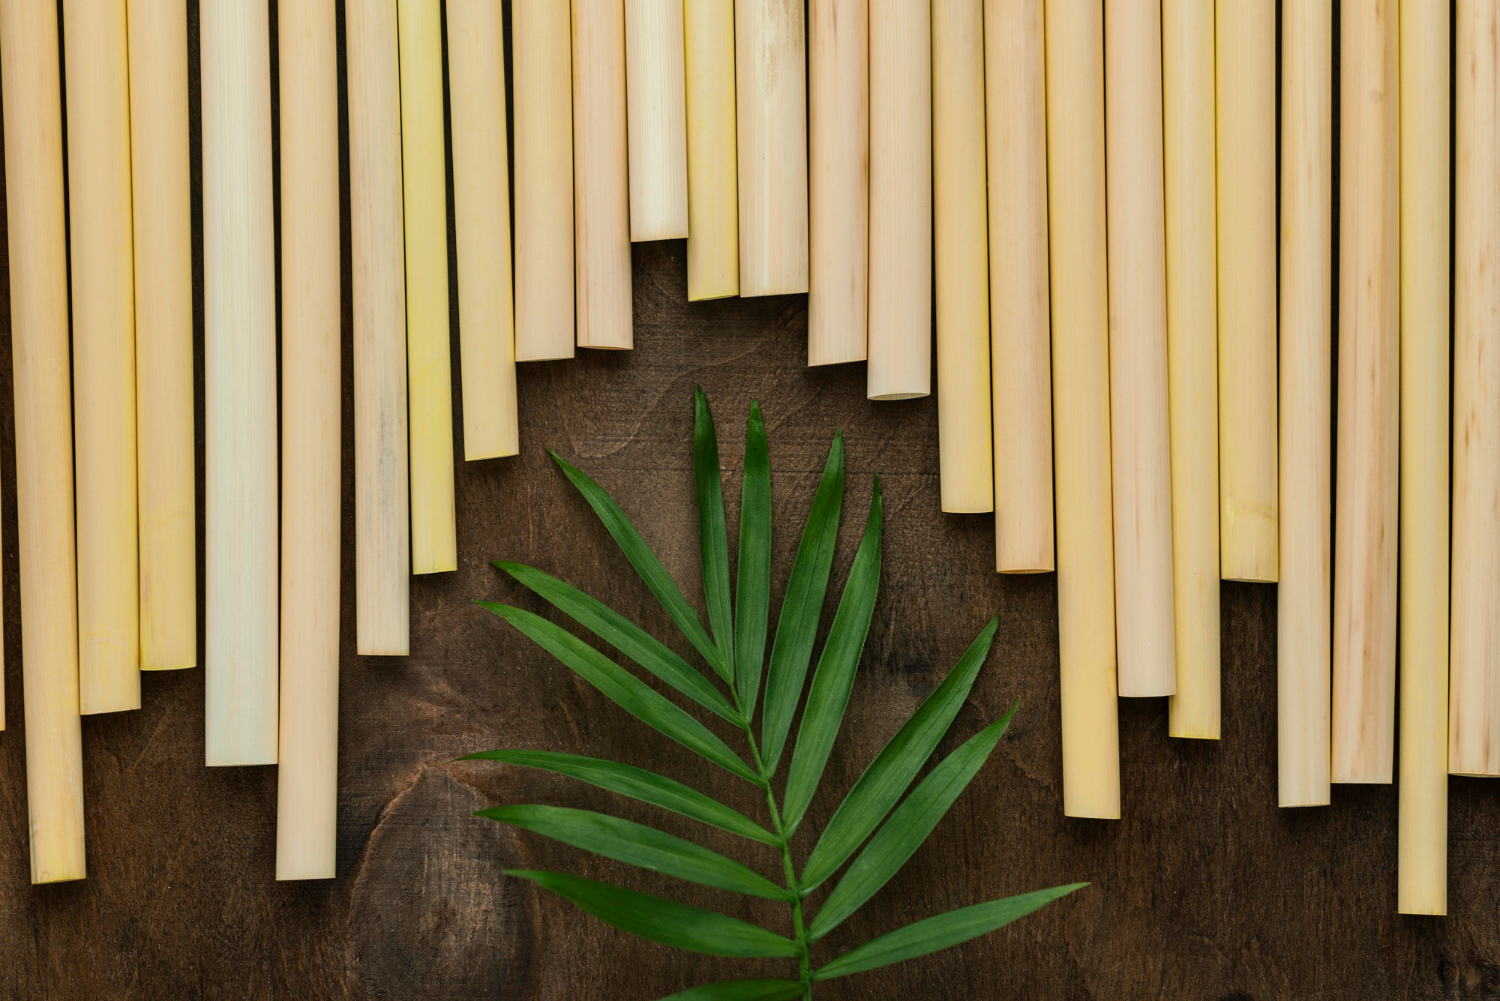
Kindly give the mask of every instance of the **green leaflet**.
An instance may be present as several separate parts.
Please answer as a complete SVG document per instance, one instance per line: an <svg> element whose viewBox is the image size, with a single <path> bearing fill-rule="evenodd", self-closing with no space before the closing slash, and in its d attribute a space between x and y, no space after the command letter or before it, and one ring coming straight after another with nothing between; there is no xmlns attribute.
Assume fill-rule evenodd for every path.
<svg viewBox="0 0 1500 1001"><path fill-rule="evenodd" d="M696 987L659 999L659 1001L793 1001L804 996L805 989L803 985L794 981L765 979L746 979L715 982Z"/></svg>
<svg viewBox="0 0 1500 1001"><path fill-rule="evenodd" d="M700 386L695 386L694 475L700 526L700 541L703 581L710 623L720 658L714 665L726 682L734 680L734 657L733 622L729 578L729 562L718 445L712 415Z"/></svg>
<svg viewBox="0 0 1500 1001"><path fill-rule="evenodd" d="M770 594L771 531L772 523L769 458L765 427L758 403L752 401L747 425L741 505L735 623L736 655L736 685L741 709L747 719L753 719L764 662Z"/></svg>
<svg viewBox="0 0 1500 1001"><path fill-rule="evenodd" d="M801 954L797 943L766 929L723 914L578 876L538 870L505 870L507 875L528 880L568 900L606 923L636 936L676 948L713 955L746 958L796 958Z"/></svg>

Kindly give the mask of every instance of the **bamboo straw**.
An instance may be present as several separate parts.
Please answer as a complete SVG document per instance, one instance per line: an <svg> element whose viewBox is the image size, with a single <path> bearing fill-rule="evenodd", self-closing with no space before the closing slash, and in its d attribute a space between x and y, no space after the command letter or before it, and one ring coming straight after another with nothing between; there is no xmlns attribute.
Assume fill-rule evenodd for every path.
<svg viewBox="0 0 1500 1001"><path fill-rule="evenodd" d="M516 385L511 274L510 219L501 0L455 0L448 6L448 41L459 306L465 458L471 460L513 455L518 452Z"/></svg>
<svg viewBox="0 0 1500 1001"><path fill-rule="evenodd" d="M32 883L83 879L85 870L74 543L73 478L68 329L67 262L56 6L25 0L0 0L0 93L3 97L10 284L9 293L14 379L15 436L27 799Z"/></svg>
<svg viewBox="0 0 1500 1001"><path fill-rule="evenodd" d="M1167 348L1160 0L1119 0L1107 6L1105 39L1109 306L1109 357L1117 647L1120 696L1149 697L1176 694Z"/></svg>
<svg viewBox="0 0 1500 1001"><path fill-rule="evenodd" d="M406 655L409 651L409 582L408 467L404 264L397 28L395 0L370 0L345 6L349 134L354 376L356 589L357 653L364 655Z"/></svg>
<svg viewBox="0 0 1500 1001"><path fill-rule="evenodd" d="M1278 579L1276 149L1276 0L1216 0L1218 317L1221 573L1225 579L1274 582Z"/></svg>
<svg viewBox="0 0 1500 1001"><path fill-rule="evenodd" d="M689 234L684 48L684 4L675 0L625 0L626 75L631 241L645 241L686 238Z"/></svg>
<svg viewBox="0 0 1500 1001"><path fill-rule="evenodd" d="M1500 275L1493 263L1500 258L1500 190L1493 181L1500 168L1500 15L1496 0L1467 0L1459 5L1456 123L1457 131L1454 300L1451 675L1448 770L1459 775L1500 775L1500 640L1494 625L1500 618L1500 528L1493 514L1500 503L1500 323Z"/></svg>
<svg viewBox="0 0 1500 1001"><path fill-rule="evenodd" d="M755 296L808 292L809 283L806 56L804 50L804 4L788 2L736 2L735 9L740 295Z"/></svg>
<svg viewBox="0 0 1500 1001"><path fill-rule="evenodd" d="M220 1L203 4L200 14L202 118L206 424L206 753L208 765L269 764L277 761L278 651L278 519L276 335L271 144L269 24L265 0Z"/></svg>
<svg viewBox="0 0 1500 1001"><path fill-rule="evenodd" d="M65 0L63 21L68 122L69 224L74 351L74 435L76 454L80 711L86 714L134 709L140 707L139 578L136 473L134 300L133 296L129 92L125 1Z"/></svg>
<svg viewBox="0 0 1500 1001"><path fill-rule="evenodd" d="M1096 0L1046 0L1045 15L1050 232L1052 276L1054 430L1056 439L1057 533L1064 807L1067 816L1115 819L1120 816L1113 554L1111 511L1108 350L1108 299L1106 270L1104 65L1102 10Z"/></svg>
<svg viewBox="0 0 1500 1001"><path fill-rule="evenodd" d="M1401 685L1398 871L1398 911L1441 915L1446 911L1449 595L1450 234L1450 12L1448 6L1408 3L1400 11L1400 190L1401 277L1400 292L1400 550L1399 629ZM1487 28L1491 45L1499 25L1492 19ZM1464 12L1462 25L1472 33L1471 11ZM1494 186L1496 164L1492 164L1487 185ZM1472 52L1465 65L1478 68Z"/></svg>
<svg viewBox="0 0 1500 1001"><path fill-rule="evenodd" d="M140 656L142 670L186 668L197 665L195 404L194 395L187 19L182 5L171 0L128 0L130 119L134 232L136 417L138 429Z"/></svg>
<svg viewBox="0 0 1500 1001"><path fill-rule="evenodd" d="M633 347L632 286L628 199L625 52L623 0L573 0L573 60L577 346L625 350Z"/></svg>
<svg viewBox="0 0 1500 1001"><path fill-rule="evenodd" d="M1330 801L1332 442L1331 230L1332 226L1332 12L1327 0L1288 0L1283 9L1282 232L1280 371L1280 524L1281 578L1278 587L1278 803L1283 807L1327 805Z"/></svg>
<svg viewBox="0 0 1500 1001"><path fill-rule="evenodd" d="M1213 5L1199 0L1163 0L1162 17L1168 385L1170 408L1173 583L1177 693L1169 701L1169 732L1173 737L1212 739L1220 738L1220 603L1217 410L1217 335Z"/></svg>
<svg viewBox="0 0 1500 1001"><path fill-rule="evenodd" d="M990 404L990 331L988 287L983 0L945 0L932 8L933 148L937 291L937 345L941 507L944 512L993 512L993 452Z"/></svg>
<svg viewBox="0 0 1500 1001"><path fill-rule="evenodd" d="M515 149L515 351L518 362L574 357L574 204L571 26L568 5L557 0L511 0Z"/></svg>
<svg viewBox="0 0 1500 1001"><path fill-rule="evenodd" d="M441 0L397 0L405 241L410 459L412 573L423 574L457 569L453 458L452 401L448 291L446 170L443 105Z"/></svg>
<svg viewBox="0 0 1500 1001"><path fill-rule="evenodd" d="M1043 0L987 0L984 9L989 216L989 240L997 572L1046 572L1054 569L1053 477L1047 198L1046 104L1044 59Z"/></svg>
<svg viewBox="0 0 1500 1001"><path fill-rule="evenodd" d="M280 5L278 24L279 47L282 259L283 460L281 602L281 664L276 877L281 880L334 877L336 848L341 508L341 320L337 36L334 0L300 0Z"/></svg>
<svg viewBox="0 0 1500 1001"><path fill-rule="evenodd" d="M808 364L813 366L866 360L867 352L867 322L869 247L869 35L868 0L811 0L809 7L809 52L810 260L808 314Z"/></svg>
<svg viewBox="0 0 1500 1001"><path fill-rule="evenodd" d="M926 396L931 392L933 174L931 0L871 0L870 27L870 223L867 396L873 400L897 400Z"/></svg>
<svg viewBox="0 0 1500 1001"><path fill-rule="evenodd" d="M738 185L737 180L734 9L734 0L695 0L684 5L689 233L687 247L688 300L695 301L739 295Z"/></svg>
<svg viewBox="0 0 1500 1001"><path fill-rule="evenodd" d="M1399 262L1398 23L1393 7L1379 0L1350 0L1341 9L1341 74L1339 342L1334 588L1332 777L1335 782L1390 783L1394 746L1399 401Z"/></svg>

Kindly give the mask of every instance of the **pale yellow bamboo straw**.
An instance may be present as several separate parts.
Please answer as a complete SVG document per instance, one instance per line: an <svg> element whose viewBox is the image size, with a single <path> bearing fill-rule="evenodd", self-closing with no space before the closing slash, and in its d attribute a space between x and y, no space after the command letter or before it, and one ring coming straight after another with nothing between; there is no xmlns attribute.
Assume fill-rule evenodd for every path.
<svg viewBox="0 0 1500 1001"><path fill-rule="evenodd" d="M1054 426L1056 446L1057 535L1064 811L1070 817L1119 818L1120 801L1109 419L1108 302L1106 266L1104 69L1102 6L1095 0L1047 0L1045 13L1049 191L1052 281Z"/></svg>
<svg viewBox="0 0 1500 1001"><path fill-rule="evenodd" d="M280 3L278 19L280 104L282 323L282 465L281 664L276 879L333 878L336 852L341 512L341 321L337 36L334 0L298 0Z"/></svg>
<svg viewBox="0 0 1500 1001"><path fill-rule="evenodd" d="M945 0L932 7L933 183L937 309L937 347L941 509L946 512L993 512L993 454L990 400L990 332L988 286L983 0Z"/></svg>
<svg viewBox="0 0 1500 1001"><path fill-rule="evenodd" d="M457 569L454 485L447 240L447 208L442 66L442 16L440 0L397 0L404 214L409 409L412 573L423 574Z"/></svg>
<svg viewBox="0 0 1500 1001"><path fill-rule="evenodd" d="M1387 783L1392 779L1395 721L1396 598L1399 419L1399 176L1398 27L1396 10L1381 0L1350 0L1341 7L1341 71L1339 335L1334 594L1332 726L1332 776L1334 782Z"/></svg>
<svg viewBox="0 0 1500 1001"><path fill-rule="evenodd" d="M1275 582L1278 578L1277 398L1276 99L1276 0L1216 0L1216 27L1219 436L1220 449L1221 573L1225 579Z"/></svg>
<svg viewBox="0 0 1500 1001"><path fill-rule="evenodd" d="M1278 803L1283 807L1327 805L1330 801L1332 414L1331 270L1332 266L1332 11L1326 0L1288 0L1283 9L1282 206L1280 376L1280 582L1278 586Z"/></svg>
<svg viewBox="0 0 1500 1001"><path fill-rule="evenodd" d="M624 16L623 0L573 0L573 86L577 346L590 348L627 349L633 348L632 279L629 224Z"/></svg>
<svg viewBox="0 0 1500 1001"><path fill-rule="evenodd" d="M869 247L869 33L868 0L811 0L809 7L809 223L810 255L808 315L808 363L812 366L860 361L867 357L867 326Z"/></svg>
<svg viewBox="0 0 1500 1001"><path fill-rule="evenodd" d="M513 0L511 11L515 148L515 349L518 362L574 357L574 211L571 24L568 4L554 0Z"/></svg>
<svg viewBox="0 0 1500 1001"><path fill-rule="evenodd" d="M1399 651L1401 684L1398 867L1398 910L1403 913L1443 914L1446 910L1449 618L1450 434L1450 126L1451 14L1447 4L1425 5L1410 1L1400 9L1400 231L1401 235L1400 438L1400 526ZM1472 7L1461 13L1461 27L1469 30L1462 44L1472 45ZM1493 188L1497 175L1493 163L1485 181ZM1490 43L1499 27L1493 20L1487 27ZM1464 65L1477 69L1472 48Z"/></svg>
<svg viewBox="0 0 1500 1001"><path fill-rule="evenodd" d="M1168 365L1170 410L1173 579L1177 691L1169 703L1169 733L1174 737L1216 739L1220 737L1220 601L1217 408L1217 340L1214 70L1214 8L1203 0L1163 0L1162 18Z"/></svg>
<svg viewBox="0 0 1500 1001"><path fill-rule="evenodd" d="M1160 0L1117 0L1106 7L1106 102L1109 305L1109 355L1117 649L1120 696L1136 697L1168 696L1176 692L1169 412L1167 382L1166 287Z"/></svg>
<svg viewBox="0 0 1500 1001"><path fill-rule="evenodd" d="M409 651L409 521L404 260L396 0L361 0L345 7L349 119L355 442L355 533L357 653L364 655L406 655Z"/></svg>
<svg viewBox="0 0 1500 1001"><path fill-rule="evenodd" d="M925 396L931 392L932 318L932 60L930 0L872 0L870 14L870 224L867 395L872 400L897 400Z"/></svg>
<svg viewBox="0 0 1500 1001"><path fill-rule="evenodd" d="M632 242L685 238L689 235L684 46L684 4L678 0L625 0L629 195Z"/></svg>
<svg viewBox="0 0 1500 1001"><path fill-rule="evenodd" d="M170 0L128 0L130 118L134 230L136 406L138 441L140 656L142 670L186 668L197 665L195 443L187 19L183 6Z"/></svg>
<svg viewBox="0 0 1500 1001"><path fill-rule="evenodd" d="M69 221L73 331L74 435L76 454L80 711L86 714L134 709L140 706L139 578L136 472L134 303L132 255L129 82L125 0L65 0L63 21L68 123Z"/></svg>
<svg viewBox="0 0 1500 1001"><path fill-rule="evenodd" d="M68 332L67 268L57 18L55 5L25 0L0 0L0 92L3 96L10 286L10 320L13 352L16 467L27 798L32 883L83 879L85 870L74 541L72 437Z"/></svg>
<svg viewBox="0 0 1500 1001"><path fill-rule="evenodd" d="M510 215L503 51L503 25L500 0L450 0L447 10L449 66L465 458L472 460L517 454L518 442L511 271Z"/></svg>
<svg viewBox="0 0 1500 1001"><path fill-rule="evenodd" d="M809 285L806 54L804 50L804 4L789 2L736 2L735 13L740 295L753 296L808 292Z"/></svg>
<svg viewBox="0 0 1500 1001"><path fill-rule="evenodd" d="M1007 573L1047 572L1055 569L1047 197L1047 159L1043 0L987 0L984 12L989 216L989 241L997 571Z"/></svg>
<svg viewBox="0 0 1500 1001"><path fill-rule="evenodd" d="M694 301L733 296L739 293L738 186L737 182L734 0L694 0L684 4L689 218L687 251L688 299Z"/></svg>

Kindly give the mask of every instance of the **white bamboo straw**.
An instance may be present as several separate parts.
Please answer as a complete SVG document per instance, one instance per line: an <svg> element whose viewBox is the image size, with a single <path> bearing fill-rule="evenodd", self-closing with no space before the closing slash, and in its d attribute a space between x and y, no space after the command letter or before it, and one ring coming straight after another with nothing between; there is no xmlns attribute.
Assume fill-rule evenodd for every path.
<svg viewBox="0 0 1500 1001"><path fill-rule="evenodd" d="M72 437L68 329L67 255L57 20L56 6L27 0L0 0L0 92L3 96L13 370L25 743L31 882L42 883L84 878L85 872L74 541Z"/></svg>
<svg viewBox="0 0 1500 1001"><path fill-rule="evenodd" d="M1117 649L1120 696L1136 697L1168 696L1176 692L1169 413L1167 383L1166 287L1160 0L1117 0L1106 7L1106 73L1109 350Z"/></svg>
<svg viewBox="0 0 1500 1001"><path fill-rule="evenodd" d="M397 0L398 22L406 280L411 513L411 560L413 574L453 571L457 568L453 457L452 400L448 290L446 170L443 105L441 0Z"/></svg>
<svg viewBox="0 0 1500 1001"><path fill-rule="evenodd" d="M206 755L208 765L269 764L277 761L278 653L278 516L276 334L271 144L269 23L265 0L209 0L200 10L202 116L206 419Z"/></svg>
<svg viewBox="0 0 1500 1001"><path fill-rule="evenodd" d="M1332 454L1332 336L1331 332L1332 204L1332 11L1326 0L1288 0L1283 9L1281 309L1280 358L1280 582L1278 586L1278 803L1283 807L1327 805L1330 801Z"/></svg>
<svg viewBox="0 0 1500 1001"><path fill-rule="evenodd" d="M409 584L408 463L404 259L396 0L360 0L345 7L349 118L355 446L355 532L357 653L364 655L406 655L409 651Z"/></svg>
<svg viewBox="0 0 1500 1001"><path fill-rule="evenodd" d="M932 319L933 175L931 0L872 0L870 15L870 224L867 395L872 400L896 400L927 396L931 390Z"/></svg>
<svg viewBox="0 0 1500 1001"><path fill-rule="evenodd" d="M1458 65L1455 118L1457 130L1454 299L1451 674L1448 767L1453 774L1500 776L1500 637L1494 626L1500 619L1500 528L1493 513L1500 504L1500 307L1500 275L1493 263L1500 258L1500 190L1493 181L1500 168L1500 9L1494 0L1466 0L1458 5Z"/></svg>
<svg viewBox="0 0 1500 1001"><path fill-rule="evenodd" d="M689 233L687 247L688 299L695 301L739 295L739 253L735 70L734 0L694 0L684 5Z"/></svg>
<svg viewBox="0 0 1500 1001"><path fill-rule="evenodd" d="M809 285L806 54L804 50L804 4L789 2L736 2L735 9L740 295L753 296L808 292Z"/></svg>
<svg viewBox="0 0 1500 1001"><path fill-rule="evenodd" d="M1177 691L1169 703L1169 734L1180 738L1218 739L1220 735L1220 602L1217 407L1217 339L1214 69L1214 5L1203 0L1163 0L1162 17L1168 385L1170 405L1173 586Z"/></svg>
<svg viewBox="0 0 1500 1001"><path fill-rule="evenodd" d="M1401 684L1398 867L1398 910L1403 913L1445 914L1448 745L1450 438L1450 123L1450 7L1409 2L1400 10L1400 242L1400 536L1399 651ZM1464 64L1476 70L1471 7L1460 16L1470 54ZM1492 19L1486 27L1490 46L1500 25ZM1497 164L1492 162L1487 186L1494 186Z"/></svg>
<svg viewBox="0 0 1500 1001"><path fill-rule="evenodd" d="M993 452L990 401L990 331L988 285L983 0L944 0L932 7L933 183L937 309L938 395L941 507L944 512L993 512Z"/></svg>
<svg viewBox="0 0 1500 1001"><path fill-rule="evenodd" d="M136 472L134 302L133 292L128 48L125 0L65 0L63 21L68 123L69 222L73 331L75 461L76 465L80 711L86 714L134 709L140 706L139 580Z"/></svg>
<svg viewBox="0 0 1500 1001"><path fill-rule="evenodd" d="M1381 0L1349 0L1341 9L1340 245L1337 467L1335 537L1332 726L1332 777L1335 782L1388 783L1392 779L1395 721L1396 596L1399 421L1399 189L1398 24L1395 9Z"/></svg>
<svg viewBox="0 0 1500 1001"><path fill-rule="evenodd" d="M510 236L511 232L503 55L503 25L500 0L450 0L448 8L448 52L451 110L465 459L474 460L517 454L518 443Z"/></svg>
<svg viewBox="0 0 1500 1001"><path fill-rule="evenodd" d="M569 6L557 0L513 0L511 11L515 148L515 349L518 362L574 357L574 192L571 27Z"/></svg>
<svg viewBox="0 0 1500 1001"><path fill-rule="evenodd" d="M632 242L686 238L689 234L684 45L684 4L675 0L625 0L629 196Z"/></svg>
<svg viewBox="0 0 1500 1001"><path fill-rule="evenodd" d="M1056 445L1057 535L1064 809L1067 816L1118 819L1120 808L1109 414L1108 301L1106 259L1104 64L1102 6L1095 0L1047 0L1045 13L1050 235L1052 278L1054 428Z"/></svg>
<svg viewBox="0 0 1500 1001"><path fill-rule="evenodd" d="M808 315L808 359L811 366L866 360L867 326L869 247L869 0L811 0L809 7L809 223L810 255Z"/></svg>
<svg viewBox="0 0 1500 1001"><path fill-rule="evenodd" d="M577 346L590 348L627 349L633 348L632 281L629 223L624 15L623 0L573 0L573 63Z"/></svg>
<svg viewBox="0 0 1500 1001"><path fill-rule="evenodd" d="M1218 311L1221 573L1225 579L1275 582L1278 578L1277 398L1276 97L1276 0L1216 0Z"/></svg>
<svg viewBox="0 0 1500 1001"><path fill-rule="evenodd" d="M297 0L280 4L278 20L280 93L283 451L281 602L281 664L276 879L332 878L335 874L337 790L341 497L341 321L337 36L334 0Z"/></svg>
<svg viewBox="0 0 1500 1001"><path fill-rule="evenodd" d="M136 416L138 428L140 658L142 670L175 669L197 665L196 492L187 18L183 6L171 0L128 0L130 122L134 227Z"/></svg>
<svg viewBox="0 0 1500 1001"><path fill-rule="evenodd" d="M993 423L997 571L1007 573L1048 572L1055 568L1047 198L1047 141L1043 17L1043 0L987 0L984 10L988 171Z"/></svg>

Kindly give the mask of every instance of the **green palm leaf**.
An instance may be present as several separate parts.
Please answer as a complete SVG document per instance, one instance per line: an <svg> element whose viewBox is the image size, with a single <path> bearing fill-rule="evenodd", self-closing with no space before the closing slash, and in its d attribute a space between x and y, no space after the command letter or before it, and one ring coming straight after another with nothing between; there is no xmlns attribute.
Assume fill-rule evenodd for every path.
<svg viewBox="0 0 1500 1001"><path fill-rule="evenodd" d="M1006 728L1015 711L1014 705L1006 715L971 738L941 762L900 805L855 860L819 910L809 929L810 939L815 940L825 935L858 909L894 875L922 843L986 760Z"/></svg>
<svg viewBox="0 0 1500 1001"><path fill-rule="evenodd" d="M753 718L764 660L770 593L771 530L772 523L769 458L765 427L758 403L752 400L745 444L737 575L735 636L736 642L736 685L741 709L747 719Z"/></svg>
<svg viewBox="0 0 1500 1001"><path fill-rule="evenodd" d="M719 657L714 666L729 683L734 676L734 649L727 540L718 445L712 415L700 386L695 386L694 475L700 526L700 540L703 582L709 618Z"/></svg>
<svg viewBox="0 0 1500 1001"><path fill-rule="evenodd" d="M564 898L613 927L645 939L681 949L713 955L746 958L796 958L802 954L797 943L762 927L719 913L578 876L538 870L505 870L507 875L528 880Z"/></svg>
<svg viewBox="0 0 1500 1001"><path fill-rule="evenodd" d="M699 986L659 999L659 1001L792 1001L802 997L807 989L801 984L794 981L766 979L746 979L716 982Z"/></svg>

